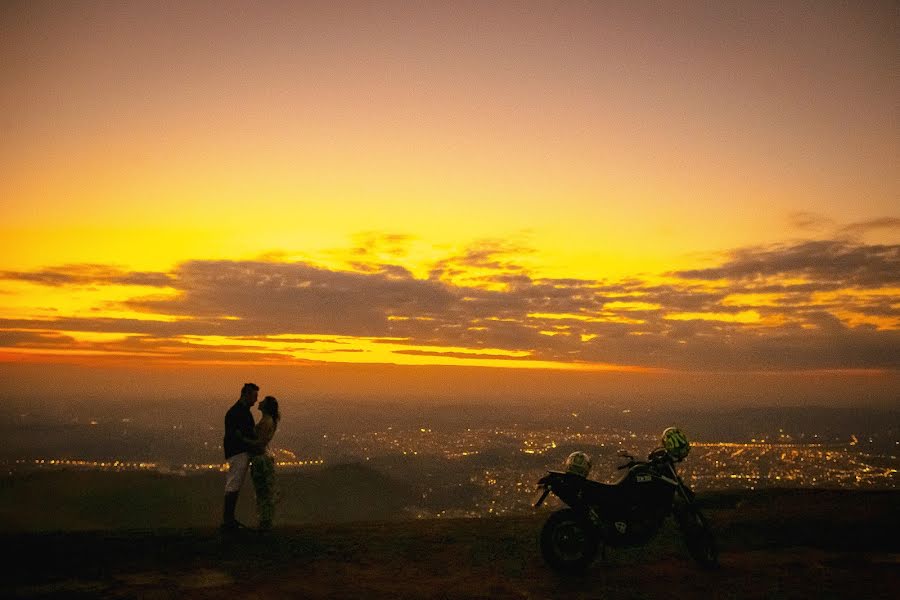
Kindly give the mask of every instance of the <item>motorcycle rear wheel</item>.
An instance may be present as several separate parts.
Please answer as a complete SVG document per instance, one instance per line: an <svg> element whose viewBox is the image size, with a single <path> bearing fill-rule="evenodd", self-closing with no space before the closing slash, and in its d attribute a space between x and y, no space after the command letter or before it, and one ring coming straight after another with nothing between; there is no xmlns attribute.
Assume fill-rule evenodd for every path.
<svg viewBox="0 0 900 600"><path fill-rule="evenodd" d="M677 520L683 535L689 553L700 566L709 569L713 569L719 566L718 557L718 548L709 523L699 509L693 506L687 506L676 513Z"/></svg>
<svg viewBox="0 0 900 600"><path fill-rule="evenodd" d="M546 562L555 570L567 573L577 573L582 572L588 567L595 557L598 549L599 541L596 530L587 520L574 510L566 507L551 514L543 526L540 537L540 546L542 555Z"/></svg>

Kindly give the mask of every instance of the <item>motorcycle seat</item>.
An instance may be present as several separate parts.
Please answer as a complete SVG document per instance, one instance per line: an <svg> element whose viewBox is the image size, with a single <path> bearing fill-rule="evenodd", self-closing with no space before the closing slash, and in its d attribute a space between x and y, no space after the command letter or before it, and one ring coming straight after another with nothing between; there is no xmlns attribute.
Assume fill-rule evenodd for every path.
<svg viewBox="0 0 900 600"><path fill-rule="evenodd" d="M627 492L625 486L621 485L622 481L613 484L609 484L589 479L576 475L551 470L549 475L559 482L559 487L555 488L558 495L564 499L571 494L583 495L588 501L593 503L613 505L618 505L625 501Z"/></svg>
<svg viewBox="0 0 900 600"><path fill-rule="evenodd" d="M614 503L622 499L623 489L618 483L614 484L609 484L591 480L586 481L585 493L595 502Z"/></svg>

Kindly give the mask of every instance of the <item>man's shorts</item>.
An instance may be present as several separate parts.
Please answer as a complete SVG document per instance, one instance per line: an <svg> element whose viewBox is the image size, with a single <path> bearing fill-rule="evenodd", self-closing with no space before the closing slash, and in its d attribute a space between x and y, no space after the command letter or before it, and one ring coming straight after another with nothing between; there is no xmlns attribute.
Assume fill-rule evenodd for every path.
<svg viewBox="0 0 900 600"><path fill-rule="evenodd" d="M225 493L240 491L249 469L250 456L248 452L244 452L233 456L228 459L229 468L226 474L226 478Z"/></svg>

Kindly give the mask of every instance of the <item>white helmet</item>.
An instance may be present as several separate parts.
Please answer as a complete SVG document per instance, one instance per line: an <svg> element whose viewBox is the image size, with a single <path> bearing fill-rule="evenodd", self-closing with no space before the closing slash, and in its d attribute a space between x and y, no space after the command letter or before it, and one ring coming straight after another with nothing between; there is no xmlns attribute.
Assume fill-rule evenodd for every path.
<svg viewBox="0 0 900 600"><path fill-rule="evenodd" d="M589 455L581 451L575 451L570 454L566 460L566 473L577 475L583 477L587 477L592 466L592 463Z"/></svg>

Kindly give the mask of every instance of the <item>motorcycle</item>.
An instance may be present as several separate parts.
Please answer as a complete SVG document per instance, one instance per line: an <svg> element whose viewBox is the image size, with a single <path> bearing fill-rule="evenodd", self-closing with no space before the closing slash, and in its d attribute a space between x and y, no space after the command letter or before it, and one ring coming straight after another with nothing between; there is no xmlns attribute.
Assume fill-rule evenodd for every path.
<svg viewBox="0 0 900 600"><path fill-rule="evenodd" d="M540 533L540 548L544 559L555 570L566 572L581 572L589 566L602 546L604 557L606 547L643 546L656 535L669 515L673 515L680 529L690 555L705 569L718 566L718 550L709 523L695 502L695 495L678 474L674 465L684 457L675 457L664 447L650 452L646 461L638 460L623 450L618 454L628 461L617 468L626 472L618 483L607 484L587 479L590 464L588 459L587 470L550 471L537 484L544 489L534 508L542 505L551 492L569 507L551 513Z"/></svg>

